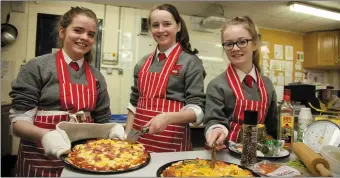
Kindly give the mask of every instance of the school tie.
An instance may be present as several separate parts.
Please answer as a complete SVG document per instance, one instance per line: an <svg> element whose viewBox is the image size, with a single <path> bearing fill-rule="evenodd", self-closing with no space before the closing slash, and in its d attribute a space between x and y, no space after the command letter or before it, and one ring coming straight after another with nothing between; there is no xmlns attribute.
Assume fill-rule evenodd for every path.
<svg viewBox="0 0 340 178"><path fill-rule="evenodd" d="M249 88L252 88L253 84L253 77L250 75L246 75L244 79L244 81Z"/></svg>
<svg viewBox="0 0 340 178"><path fill-rule="evenodd" d="M160 53L158 54L159 62L162 62L165 58L166 60L166 56L165 53Z"/></svg>
<svg viewBox="0 0 340 178"><path fill-rule="evenodd" d="M77 62L72 61L69 65L76 71L79 71L79 66Z"/></svg>

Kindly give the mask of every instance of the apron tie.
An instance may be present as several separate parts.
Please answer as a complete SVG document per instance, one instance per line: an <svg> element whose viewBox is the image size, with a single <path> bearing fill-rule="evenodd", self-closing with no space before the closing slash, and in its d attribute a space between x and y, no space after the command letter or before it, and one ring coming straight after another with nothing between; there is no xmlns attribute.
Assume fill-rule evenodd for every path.
<svg viewBox="0 0 340 178"><path fill-rule="evenodd" d="M79 111L74 113L72 113L68 111L37 111L36 117L37 116L45 116L62 115L68 115L69 119L69 122L73 122L77 123L82 122L86 122L87 119L85 118L88 116L90 116L90 112ZM77 118L79 117L80 119Z"/></svg>
<svg viewBox="0 0 340 178"><path fill-rule="evenodd" d="M76 116L80 116L80 120L81 122L85 122L86 120L86 116L84 111L79 111L75 113L69 113L68 115L70 119L69 123L70 122L74 122L79 123L78 117Z"/></svg>

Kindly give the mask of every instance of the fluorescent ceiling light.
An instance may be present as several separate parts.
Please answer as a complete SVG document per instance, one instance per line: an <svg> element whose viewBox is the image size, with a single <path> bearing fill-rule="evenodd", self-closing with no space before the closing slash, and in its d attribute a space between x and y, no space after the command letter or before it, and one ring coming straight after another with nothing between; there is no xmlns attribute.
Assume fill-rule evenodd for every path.
<svg viewBox="0 0 340 178"><path fill-rule="evenodd" d="M327 10L316 7L313 7L313 6L296 3L292 3L290 6L290 10L297 12L303 13L307 14L321 17L326 18L327 18L340 21L340 13L334 12Z"/></svg>

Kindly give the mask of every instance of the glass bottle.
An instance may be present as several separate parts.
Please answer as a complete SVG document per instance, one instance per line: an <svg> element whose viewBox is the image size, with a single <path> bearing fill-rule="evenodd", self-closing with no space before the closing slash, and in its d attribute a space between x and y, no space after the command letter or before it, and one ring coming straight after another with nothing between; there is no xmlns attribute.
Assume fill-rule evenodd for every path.
<svg viewBox="0 0 340 178"><path fill-rule="evenodd" d="M254 165L257 161L256 153L257 147L257 127L258 115L257 111L246 111L248 110L244 111L244 122L242 126L243 132L243 147L241 157L241 165L247 167Z"/></svg>
<svg viewBox="0 0 340 178"><path fill-rule="evenodd" d="M284 95L283 102L279 110L280 126L280 139L283 140L284 140L284 148L288 150L291 150L292 144L294 140L294 112L293 107L290 101L290 89L285 89L284 91Z"/></svg>

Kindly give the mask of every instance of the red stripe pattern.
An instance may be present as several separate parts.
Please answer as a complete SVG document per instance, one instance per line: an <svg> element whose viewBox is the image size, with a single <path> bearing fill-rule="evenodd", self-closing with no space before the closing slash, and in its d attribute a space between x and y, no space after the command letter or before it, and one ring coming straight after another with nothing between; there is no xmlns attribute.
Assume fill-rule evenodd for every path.
<svg viewBox="0 0 340 178"><path fill-rule="evenodd" d="M76 84L71 83L70 80L69 73L67 67L67 63L65 62L62 50L58 50L56 63L59 82L60 100L62 108L66 110L70 110L74 113L81 110L88 111L95 109L97 97L97 93L96 82L95 78L86 60L84 60L85 72L86 77L88 85Z"/></svg>
<svg viewBox="0 0 340 178"><path fill-rule="evenodd" d="M133 128L138 130L156 115L165 112L178 112L183 107L183 103L178 101L166 99L166 90L168 81L172 70L175 65L182 50L180 44L178 44L170 54L160 73L152 72L148 72L155 54L155 51L150 55L142 67L139 73L138 80L139 98L137 106ZM146 134L142 137L139 138L137 142L142 143L148 152L164 152L187 151L193 150L192 149L190 131L189 124L185 124L181 125L169 125L162 133L151 135Z"/></svg>
<svg viewBox="0 0 340 178"><path fill-rule="evenodd" d="M57 54L56 64L59 82L60 96L61 106L64 111L69 111L72 113L83 110L84 111L88 111L93 110L96 106L97 95L95 78L86 61L84 61L86 78L87 78L88 85L74 84L70 82L69 74L68 72L66 63L61 50L59 50ZM40 141L33 141L21 139L17 158L16 169L16 176L23 177L59 177L63 169L63 162L60 160L46 155ZM59 122L65 121L69 121L70 117L66 114L62 115L37 115L34 120L34 125L38 127L53 130ZM86 120L82 122L94 122L90 116L86 116ZM79 117L77 121L82 121Z"/></svg>
<svg viewBox="0 0 340 178"><path fill-rule="evenodd" d="M261 97L260 101L246 100L244 96L242 84L234 68L230 64L227 69L226 76L228 83L232 90L234 94L236 99L235 108L234 108L232 120L230 124L230 129L229 133L227 137L227 141L232 141L236 142L238 138L240 130L244 120L244 111L247 110L258 111L258 124L263 124L264 123L268 107L268 98L267 93L264 82L257 69L255 68L258 81L257 83L260 93L260 97Z"/></svg>

